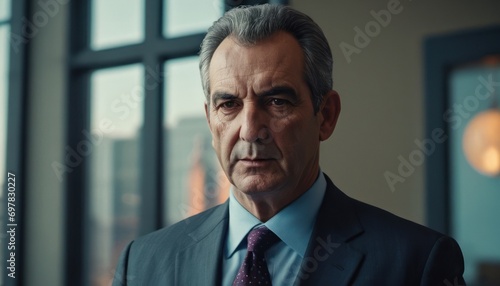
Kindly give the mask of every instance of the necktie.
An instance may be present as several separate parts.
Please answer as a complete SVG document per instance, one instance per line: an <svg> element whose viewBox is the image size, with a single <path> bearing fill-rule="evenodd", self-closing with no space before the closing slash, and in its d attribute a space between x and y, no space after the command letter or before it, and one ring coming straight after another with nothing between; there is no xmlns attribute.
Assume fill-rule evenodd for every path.
<svg viewBox="0 0 500 286"><path fill-rule="evenodd" d="M262 285L272 285L270 276L264 254L266 250L276 243L281 240L270 230L266 226L254 229L248 234L247 240L248 244L246 256L241 266L233 283L233 286Z"/></svg>

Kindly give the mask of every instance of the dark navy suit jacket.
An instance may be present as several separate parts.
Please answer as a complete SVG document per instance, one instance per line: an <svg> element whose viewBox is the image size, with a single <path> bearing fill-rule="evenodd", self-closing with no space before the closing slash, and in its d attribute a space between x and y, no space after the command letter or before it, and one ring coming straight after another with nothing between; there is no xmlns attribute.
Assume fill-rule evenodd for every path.
<svg viewBox="0 0 500 286"><path fill-rule="evenodd" d="M456 241L449 237L425 227L398 217L385 211L350 198L338 189L325 174L327 181L327 188L302 266L297 277L291 277L289 285L312 285L316 286L331 285L339 286L352 285L396 286L421 285L466 285L462 277L464 266L462 253ZM223 247L228 225L228 202L182 221L174 225L139 238L129 244L122 254L116 270L113 285L146 285L199 286L221 285Z"/></svg>

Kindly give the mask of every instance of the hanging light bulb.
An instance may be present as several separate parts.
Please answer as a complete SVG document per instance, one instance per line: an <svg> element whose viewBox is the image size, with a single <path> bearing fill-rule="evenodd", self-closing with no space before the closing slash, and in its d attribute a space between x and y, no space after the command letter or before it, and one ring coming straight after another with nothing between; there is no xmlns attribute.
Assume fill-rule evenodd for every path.
<svg viewBox="0 0 500 286"><path fill-rule="evenodd" d="M479 172L489 176L500 176L500 109L496 108L493 108L480 113L470 121L465 130L463 140L463 146L465 155L469 163Z"/></svg>

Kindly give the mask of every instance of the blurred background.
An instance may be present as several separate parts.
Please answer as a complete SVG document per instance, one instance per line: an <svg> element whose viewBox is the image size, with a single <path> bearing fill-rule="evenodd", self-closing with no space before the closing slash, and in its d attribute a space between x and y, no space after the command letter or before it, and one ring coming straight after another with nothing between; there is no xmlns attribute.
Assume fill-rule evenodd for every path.
<svg viewBox="0 0 500 286"><path fill-rule="evenodd" d="M211 148L211 137L205 120L197 54L206 29L226 10L239 5L271 2L287 4L311 16L325 32L334 54L334 87L341 95L342 111L337 128L330 140L321 145L321 167L343 191L353 197L453 236L463 248L466 266L465 278L469 285L500 285L500 149L498 107L500 96L500 2L493 0L420 0L332 1L320 0L262 1L225 0L0 0L0 223L1 227L0 268L0 285L110 285L119 253L135 237L169 225L226 200L229 185ZM10 256L8 226L15 210L16 279L10 278L7 260ZM490 111L492 119L470 124L486 111ZM15 197L15 209L8 209L8 197ZM15 186L8 184L8 177L15 177ZM443 281L443 285L454 285L452 281Z"/></svg>

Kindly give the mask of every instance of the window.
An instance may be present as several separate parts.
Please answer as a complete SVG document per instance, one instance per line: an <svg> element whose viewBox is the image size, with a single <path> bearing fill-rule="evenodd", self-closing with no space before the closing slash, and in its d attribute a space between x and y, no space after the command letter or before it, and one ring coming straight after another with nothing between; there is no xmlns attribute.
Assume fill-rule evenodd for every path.
<svg viewBox="0 0 500 286"><path fill-rule="evenodd" d="M206 120L204 110L204 95L201 85L201 80L198 68L198 56L189 57L170 60L165 63L165 125L165 153L164 161L166 166L164 194L165 200L164 220L165 225L169 225L223 202L228 197L229 183L219 164L211 145L211 135Z"/></svg>
<svg viewBox="0 0 500 286"><path fill-rule="evenodd" d="M197 33L204 33L211 24L220 17L224 8L221 1L214 0L216 1L182 0L163 0L164 11L163 12L164 17L163 26L163 34L166 38L170 38Z"/></svg>
<svg viewBox="0 0 500 286"><path fill-rule="evenodd" d="M493 279L486 269L495 267L494 261L500 261L500 250L497 245L500 240L500 228L490 227L497 223L497 219L500 215L500 210L495 202L500 201L500 179L486 176L474 170L465 157L463 145L464 132L470 121L478 114L492 108L495 101L500 99L498 91L489 92L487 80L492 78L492 82L497 82L500 77L500 56L496 55L497 64L470 64L466 67L459 67L451 70L448 83L449 89L448 100L451 106L464 106L464 111L454 116L449 133L450 138L449 142L450 188L450 220L452 235L460 244L464 257L465 265L464 280L471 282L475 282L479 285L487 285L488 278ZM477 87L487 87L482 89Z"/></svg>
<svg viewBox="0 0 500 286"><path fill-rule="evenodd" d="M88 207L87 214L88 220L85 230L88 236L86 243L89 265L87 270L90 275L90 285L107 285L112 276L112 270L122 250L138 233L138 226L140 195L139 190L139 138L143 121L143 109L142 100L143 94L142 65L138 64L102 69L93 72L90 81L91 90L90 99L90 137L94 143L93 149L89 156L89 165L87 176L89 184L88 193Z"/></svg>
<svg viewBox="0 0 500 286"><path fill-rule="evenodd" d="M92 49L96 50L138 43L144 41L144 0L109 0L105 1L91 0L91 36L90 45Z"/></svg>
<svg viewBox="0 0 500 286"><path fill-rule="evenodd" d="M67 216L74 218L67 226L66 241L66 284L75 285L75 281L81 281L80 285L110 285L117 259L124 247L137 236L174 223L186 217L222 202L227 198L229 184L220 168L210 143L211 139L204 113L204 97L199 76L197 55L200 44L209 26L220 17L230 2L221 0L146 0L106 1L89 0L70 2L71 19L69 83L68 108L68 146L83 160L67 174ZM236 4L254 4L268 1L230 1Z"/></svg>
<svg viewBox="0 0 500 286"><path fill-rule="evenodd" d="M439 35L428 38L425 43L426 115L426 138L434 138L437 130L444 134L441 138L445 138L441 144L437 144L431 156L426 157L427 226L444 233L452 235L460 245L464 255L465 265L464 279L474 285L488 285L487 279L495 282L496 266L500 253L491 249L498 250L497 243L500 232L496 229L489 227L498 215L498 207L491 203L499 200L498 186L500 181L496 178L483 176L476 172L465 159L462 142L464 130L471 119L480 112L491 106L497 91L489 85L489 78L492 86L500 73L498 62L500 46L500 26L493 26L444 35ZM482 238L478 245L478 237Z"/></svg>

